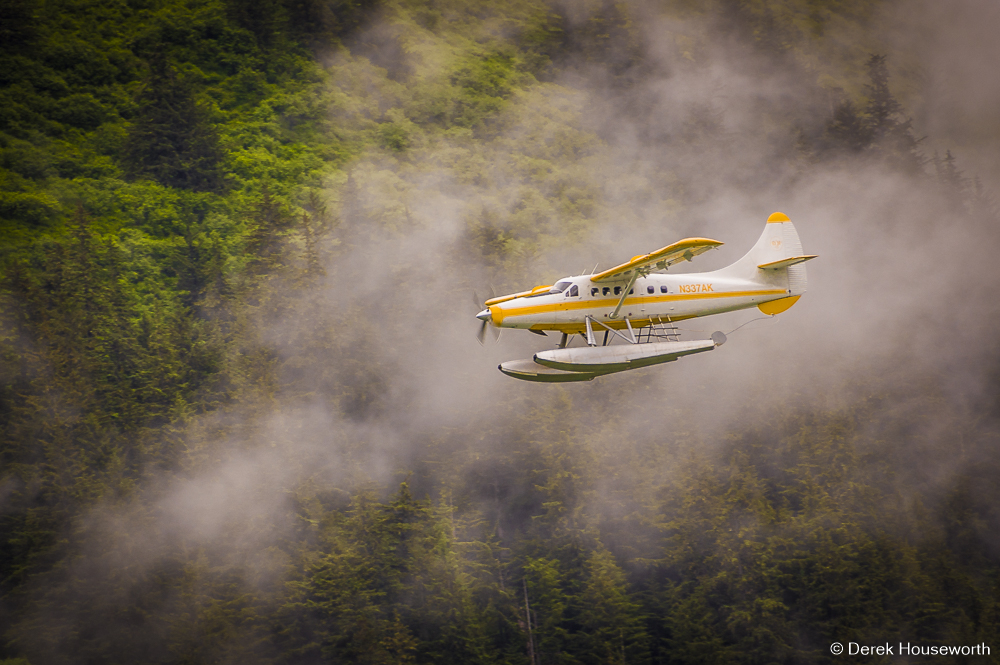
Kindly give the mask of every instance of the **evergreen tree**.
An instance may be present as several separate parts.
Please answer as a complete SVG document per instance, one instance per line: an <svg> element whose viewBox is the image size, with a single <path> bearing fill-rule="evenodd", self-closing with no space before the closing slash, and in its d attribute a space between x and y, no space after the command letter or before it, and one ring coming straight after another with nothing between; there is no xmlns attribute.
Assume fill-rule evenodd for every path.
<svg viewBox="0 0 1000 665"><path fill-rule="evenodd" d="M564 589L564 575L557 560L544 558L529 558L524 567L525 574L527 578L527 592L531 614L530 619L533 631L533 639L537 665L548 665L562 663L570 659L571 647L571 636L566 624L567 612L571 604L571 599Z"/></svg>
<svg viewBox="0 0 1000 665"><path fill-rule="evenodd" d="M872 147L887 163L908 173L918 173L925 161L918 149L920 140L912 136L912 119L903 117L902 105L895 99L890 90L886 56L873 54L866 63L869 79L866 89L868 100L865 108L868 130Z"/></svg>
<svg viewBox="0 0 1000 665"><path fill-rule="evenodd" d="M580 635L581 641L580 657L585 663L602 664L619 664L642 662L648 658L647 637L641 622L639 604L631 598L624 575L611 553L602 546L590 554L586 566L585 582L579 597L580 609L577 619L581 627Z"/></svg>
<svg viewBox="0 0 1000 665"><path fill-rule="evenodd" d="M222 163L225 157L218 133L210 121L207 109L196 99L193 86L170 65L162 55L156 55L149 63L150 73L138 98L139 111L129 130L122 159L126 171L134 178L151 178L163 185L197 191L219 192L225 185Z"/></svg>
<svg viewBox="0 0 1000 665"><path fill-rule="evenodd" d="M827 135L832 143L838 149L849 153L858 154L870 147L872 140L871 128L858 111L856 106L849 100L844 100L837 105L834 111L833 116L826 129Z"/></svg>
<svg viewBox="0 0 1000 665"><path fill-rule="evenodd" d="M279 268L282 264L282 237L294 221L281 202L274 196L271 181L265 180L261 185L259 199L254 203L250 218L253 223L248 249L255 260L255 269L265 272Z"/></svg>
<svg viewBox="0 0 1000 665"><path fill-rule="evenodd" d="M31 0L3 0L0 4L0 11L2 11L2 21L0 21L0 50L18 51L33 45L38 36L38 20L35 14L38 10L36 3Z"/></svg>
<svg viewBox="0 0 1000 665"><path fill-rule="evenodd" d="M998 210L996 200L982 184L978 176L973 178L970 206L970 211L974 217L984 220L991 220L996 221L998 217Z"/></svg>
<svg viewBox="0 0 1000 665"><path fill-rule="evenodd" d="M861 110L851 100L843 100L836 105L819 145L820 154L845 154L855 155L868 154L881 160L888 165L909 174L918 174L926 161L919 151L920 140L913 136L911 119L903 117L902 106L891 93L885 55L872 54L866 64L869 81L865 87L867 99Z"/></svg>
<svg viewBox="0 0 1000 665"><path fill-rule="evenodd" d="M291 32L313 47L329 46L332 40L344 38L360 28L365 22L381 5L381 0L283 0L283 4L288 17L288 25Z"/></svg>
<svg viewBox="0 0 1000 665"><path fill-rule="evenodd" d="M939 158L936 151L932 159L935 173L944 198L955 212L964 210L968 184L968 180L964 175L962 171L957 168L955 159L950 150L946 150L944 158Z"/></svg>
<svg viewBox="0 0 1000 665"><path fill-rule="evenodd" d="M266 50L273 47L280 32L283 10L280 0L226 0L227 12L235 23L253 34L260 48Z"/></svg>
<svg viewBox="0 0 1000 665"><path fill-rule="evenodd" d="M307 275L318 276L326 273L321 259L319 242L332 226L332 222L325 203L315 189L310 189L305 207L306 208L302 213L300 226L304 242L305 271Z"/></svg>

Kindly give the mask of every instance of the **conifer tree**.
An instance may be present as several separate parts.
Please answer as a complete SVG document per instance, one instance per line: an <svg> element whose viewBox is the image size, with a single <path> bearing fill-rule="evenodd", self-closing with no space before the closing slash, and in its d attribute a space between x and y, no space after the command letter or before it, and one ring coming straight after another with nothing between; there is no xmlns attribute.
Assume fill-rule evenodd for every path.
<svg viewBox="0 0 1000 665"><path fill-rule="evenodd" d="M282 9L280 0L227 0L226 6L228 15L240 26L253 34L259 47L266 50L274 46L279 31L282 18Z"/></svg>
<svg viewBox="0 0 1000 665"><path fill-rule="evenodd" d="M30 0L6 0L2 3L3 19L0 23L0 50L8 50L12 51L22 50L35 42L38 36L38 21L35 14L38 10L35 3Z"/></svg>
<svg viewBox="0 0 1000 665"><path fill-rule="evenodd" d="M267 272L281 267L281 237L294 220L286 211L281 202L273 194L271 183L266 180L262 183L260 198L256 203L250 217L255 225L251 233L248 250L256 257L255 268L261 272Z"/></svg>
<svg viewBox="0 0 1000 665"><path fill-rule="evenodd" d="M320 256L319 241L325 233L330 229L331 223L326 204L315 189L309 191L306 207L301 216L301 229L305 247L304 252L306 264L305 272L309 275L324 275L325 271Z"/></svg>
<svg viewBox="0 0 1000 665"><path fill-rule="evenodd" d="M368 17L381 6L381 0L284 0L283 5L288 17L288 25L290 32L313 46L329 45L331 40L345 37L363 25Z"/></svg>
<svg viewBox="0 0 1000 665"><path fill-rule="evenodd" d="M584 661L590 663L615 663L640 662L649 655L646 649L646 635L639 619L639 605L630 598L624 575L611 553L602 546L590 554L586 564L586 579L580 598L581 607L578 620L583 629L581 633L583 645L581 650Z"/></svg>
<svg viewBox="0 0 1000 665"><path fill-rule="evenodd" d="M970 205L970 213L979 219L996 221L998 217L998 211L995 198L990 194L982 184L978 176L973 178Z"/></svg>
<svg viewBox="0 0 1000 665"><path fill-rule="evenodd" d="M534 648L539 665L562 662L564 653L570 650L570 634L565 624L567 611L571 601L564 589L564 576L557 560L544 558L529 559L525 565L525 573L527 577L527 591L530 606Z"/></svg>
<svg viewBox="0 0 1000 665"><path fill-rule="evenodd" d="M856 154L861 152L871 145L871 132L870 128L853 103L849 100L844 100L836 106L832 119L827 127L827 134L837 148L846 152Z"/></svg>
<svg viewBox="0 0 1000 665"><path fill-rule="evenodd" d="M955 211L963 209L968 182L962 171L956 167L956 159L948 149L943 158L939 158L936 151L932 160L935 173L943 195Z"/></svg>
<svg viewBox="0 0 1000 665"><path fill-rule="evenodd" d="M911 174L920 173L925 161L919 150L920 140L913 136L911 119L903 117L903 107L891 93L885 55L872 54L866 64L869 81L865 87L867 102L860 108L849 100L843 100L835 107L832 117L827 123L824 139L821 143L820 152L835 155L839 153L858 154L867 154L880 159L888 165Z"/></svg>
<svg viewBox="0 0 1000 665"><path fill-rule="evenodd" d="M157 55L150 60L150 74L138 99L139 111L129 131L122 159L126 172L134 178L150 178L166 186L199 191L220 191L224 186L222 163L225 155L217 131L211 123L206 108L196 100L193 86L178 74L162 55Z"/></svg>
<svg viewBox="0 0 1000 665"><path fill-rule="evenodd" d="M873 54L866 64L870 81L865 87L868 99L865 109L869 134L872 148L890 164L910 173L917 173L925 162L919 153L918 148L919 140L912 135L912 119L903 117L903 108L890 91L886 56Z"/></svg>

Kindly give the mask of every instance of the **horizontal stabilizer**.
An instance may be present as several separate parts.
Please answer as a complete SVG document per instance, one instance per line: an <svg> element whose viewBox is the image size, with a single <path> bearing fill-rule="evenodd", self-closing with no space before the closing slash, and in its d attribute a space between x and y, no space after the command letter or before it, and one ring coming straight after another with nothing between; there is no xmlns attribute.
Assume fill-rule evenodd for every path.
<svg viewBox="0 0 1000 665"><path fill-rule="evenodd" d="M819 255L803 255L757 265L757 268L765 270L777 270L789 267L801 263L805 262L817 257Z"/></svg>

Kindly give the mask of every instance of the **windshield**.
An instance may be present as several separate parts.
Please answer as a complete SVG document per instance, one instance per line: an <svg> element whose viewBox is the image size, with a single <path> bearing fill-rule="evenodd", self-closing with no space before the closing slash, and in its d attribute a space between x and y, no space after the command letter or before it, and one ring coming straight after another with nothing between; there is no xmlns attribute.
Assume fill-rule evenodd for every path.
<svg viewBox="0 0 1000 665"><path fill-rule="evenodd" d="M560 293L570 286L572 282L567 280L562 280L553 285L549 291L549 293Z"/></svg>

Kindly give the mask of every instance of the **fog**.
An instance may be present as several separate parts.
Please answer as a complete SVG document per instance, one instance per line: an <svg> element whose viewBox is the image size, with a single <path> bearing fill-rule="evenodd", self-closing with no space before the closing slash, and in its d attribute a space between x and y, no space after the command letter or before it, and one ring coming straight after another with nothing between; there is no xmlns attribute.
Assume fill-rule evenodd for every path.
<svg viewBox="0 0 1000 665"><path fill-rule="evenodd" d="M995 74L994 65L1000 55L1000 47L992 37L1000 21L1000 6L984 0L964 0L945 6L935 2L902 3L891 13L885 41L908 53L924 84L911 109L919 134L926 136L927 149L942 153L949 149L957 156L968 177L978 177L994 193L1000 183L1000 158L997 147L1000 118L1000 81Z"/></svg>
<svg viewBox="0 0 1000 665"><path fill-rule="evenodd" d="M425 455L427 440L507 428L523 404L543 404L562 391L578 406L581 425L594 426L586 406L604 401L655 405L636 409L630 427L669 432L674 407L707 432L738 426L748 407L763 412L784 404L848 400L858 378L890 388L915 380L940 380L955 399L971 399L982 390L994 349L989 332L997 318L996 269L990 267L997 234L952 215L922 179L909 179L871 162L810 163L794 154L793 137L778 131L806 118L816 93L796 68L770 66L768 58L731 39L702 45L701 60L692 64L660 37L679 28L711 38L710 29L663 19L647 22L641 37L648 65L645 78L619 90L598 63L562 63L561 77L515 97L501 119L502 132L487 141L426 135L407 155L375 150L349 166L350 183L340 178L323 193L340 218L325 277L273 320L263 319L261 339L287 361L306 355L308 364L280 369L316 388L306 407L278 393L274 413L249 416L268 425L270 445L304 448L349 489L359 484L351 474L363 468L363 483L390 484ZM727 243L679 271L713 270L735 261L753 244L773 211L789 214L807 251L820 257L808 264L809 290L796 306L772 320L751 321L713 353L567 387L520 382L499 374L496 365L554 345L555 341L511 330L479 347L474 295L525 289L600 265L606 267L688 236L707 236ZM317 468L287 469L279 457L238 454L169 491L172 506L190 501L211 512L269 476L276 487L294 487ZM532 158L564 158L569 150L581 155L561 176L596 201L592 222L575 226L545 198L566 182L530 181ZM487 258L471 249L468 226L486 213L501 231L538 223L551 239L533 243L512 261ZM922 60L971 78L981 65L942 34ZM960 113L926 108L928 130L954 137L946 119L988 118L993 106L985 93L967 97ZM733 329L763 315L754 310L681 323L693 338ZM364 400L346 408L344 396L323 393L346 372L363 386ZM218 520L235 519L227 507L223 516L180 522L203 537ZM928 9L926 31L963 32ZM241 509L265 510L267 502L286 500L279 491L256 502L237 502ZM345 440L357 441L351 473L342 472ZM691 137L693 118L709 109L714 123ZM379 76L379 71L359 61L351 76ZM216 444L223 451L250 445L236 438ZM954 21L976 21L972 12L955 12ZM427 490L449 479L423 479ZM352 123L354 113L342 111L341 122Z"/></svg>
<svg viewBox="0 0 1000 665"><path fill-rule="evenodd" d="M457 474L474 455L490 459L527 412L568 398L575 431L596 449L630 454L683 428L691 445L708 446L746 420L786 408L843 406L867 390L903 394L911 384L934 383L944 395L936 407L953 414L990 398L997 348L995 341L998 233L950 210L925 178L908 178L874 162L848 159L818 162L796 151L796 127L816 123L815 71L775 61L733 37L713 39L715 27L699 16L659 18L650 6L632 8L647 18L638 35L646 69L624 87L597 62L557 62L553 79L512 97L492 138L413 132L413 145L402 154L374 148L346 166L350 177L332 176L321 193L339 221L321 241L325 273L309 285L287 284L284 304L255 312L261 345L275 352L276 389L270 397L197 419L185 434L198 465L150 490L151 510L100 506L86 519L107 533L94 556L111 570L125 556L133 567L152 566L174 547L202 547L218 560L243 561L261 586L282 578L283 558L273 550L294 532L299 498L321 489L348 496L366 487L387 493L404 478L430 497L464 482ZM772 320L753 310L682 322L688 338L732 331L727 343L715 351L660 366L563 386L514 381L497 371L497 364L553 346L558 340L511 330L478 345L475 299L549 283L561 276L605 268L688 236L716 238L726 245L672 271L710 271L738 260L752 245L775 210L789 214L808 254L808 291L794 307ZM993 188L1000 183L996 128L1000 88L989 70L1000 54L988 20L998 12L994 3L969 1L885 10L902 19L882 36L890 57L918 64L925 87L907 97L926 150L954 148L961 167ZM336 72L330 85L353 86L372 76L369 111L340 107L334 120L349 128L392 95L383 70L343 51L330 57ZM923 480L933 484L950 473L947 434L924 432L940 465ZM503 253L477 250L477 228L509 234ZM557 207L556 195L569 187L578 189L576 210ZM697 58L688 57L677 35L696 35ZM563 165L559 174L545 172L546 160ZM671 473L665 457L652 472Z"/></svg>

